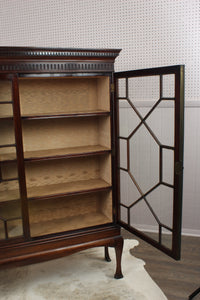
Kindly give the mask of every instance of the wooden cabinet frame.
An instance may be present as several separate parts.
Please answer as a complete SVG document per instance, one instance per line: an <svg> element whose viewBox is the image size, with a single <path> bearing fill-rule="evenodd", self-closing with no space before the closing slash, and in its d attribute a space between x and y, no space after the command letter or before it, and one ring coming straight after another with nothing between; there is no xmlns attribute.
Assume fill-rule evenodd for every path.
<svg viewBox="0 0 200 300"><path fill-rule="evenodd" d="M0 121L3 125L0 134L5 141L0 146L0 176L2 187L0 200L0 265L4 267L28 264L47 260L66 255L92 247L105 246L105 259L109 260L108 247L115 247L116 255L116 269L115 278L122 278L121 261L123 242L120 227L124 227L176 259L180 256L181 213L182 193L183 143L184 66L178 66L114 73L114 60L119 55L120 49L55 49L8 47L0 47ZM119 172L120 168L119 151L119 111L118 102L120 98L118 91L118 81L124 77L126 84L126 101L130 102L128 94L128 78L146 76L160 76L160 98L154 108L164 99L162 93L162 77L167 74L175 74L175 95L172 100L175 105L175 144L173 148L175 160L174 169L173 199L173 209L172 244L171 250L162 245L162 227L170 229L159 222L159 242L155 241L133 227L130 222L130 209L134 204L127 207L120 201L120 187ZM19 200L13 189L5 188L7 182L15 181L14 186L19 182ZM122 206L127 208L129 222L123 222L120 210ZM149 114L142 118L135 107L130 105L139 117L142 125L147 127L146 120ZM170 148L160 143L160 171L162 167L162 149ZM13 104L13 114L1 108L5 105ZM11 227L13 221L13 228L21 226L22 233L18 235ZM17 165L18 175L14 178L15 170L14 161ZM161 170L159 184L170 185L162 181ZM10 138L12 129L14 131L15 141ZM19 217L13 216L13 211L19 211ZM146 201L146 192L139 196ZM12 93L6 88L10 84ZM129 161L129 150L127 149L127 160ZM133 181L140 192L137 183ZM126 172L130 174L128 166Z"/></svg>

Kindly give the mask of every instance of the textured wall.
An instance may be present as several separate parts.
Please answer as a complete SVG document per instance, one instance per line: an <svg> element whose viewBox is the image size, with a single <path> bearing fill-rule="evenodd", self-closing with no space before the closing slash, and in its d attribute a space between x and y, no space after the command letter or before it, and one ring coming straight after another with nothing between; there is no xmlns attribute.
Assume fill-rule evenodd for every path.
<svg viewBox="0 0 200 300"><path fill-rule="evenodd" d="M62 47L123 48L122 52L116 62L116 71L179 64L185 64L186 70L186 88L185 92L186 100L185 150L184 202L183 219L184 232L200 234L200 223L198 213L200 206L199 196L200 192L199 178L200 168L199 147L200 117L200 54L200 0L181 0L177 1L171 0L85 0L28 0L9 0L0 2L0 46L43 46Z"/></svg>

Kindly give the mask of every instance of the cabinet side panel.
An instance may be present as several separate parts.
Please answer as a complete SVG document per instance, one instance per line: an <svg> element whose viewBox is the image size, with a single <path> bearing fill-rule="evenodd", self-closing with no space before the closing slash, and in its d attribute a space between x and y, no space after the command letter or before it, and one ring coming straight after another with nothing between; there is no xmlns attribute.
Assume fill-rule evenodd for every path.
<svg viewBox="0 0 200 300"><path fill-rule="evenodd" d="M103 118L99 119L99 144L109 148L111 147L111 130L110 117L101 117Z"/></svg>
<svg viewBox="0 0 200 300"><path fill-rule="evenodd" d="M104 110L110 111L110 82L109 77L101 77L97 79L97 91L98 107L99 109Z"/></svg>

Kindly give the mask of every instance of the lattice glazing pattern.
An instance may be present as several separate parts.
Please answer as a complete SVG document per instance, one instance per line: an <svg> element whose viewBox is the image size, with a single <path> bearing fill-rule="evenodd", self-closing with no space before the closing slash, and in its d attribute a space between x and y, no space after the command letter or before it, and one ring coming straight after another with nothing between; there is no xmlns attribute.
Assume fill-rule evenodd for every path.
<svg viewBox="0 0 200 300"><path fill-rule="evenodd" d="M161 74L156 76L131 77L122 78L118 79L118 88L119 114L120 124L119 133L120 157L120 164L121 198L120 202L121 210L121 220L130 226L141 225L142 221L146 218L145 222L149 222L158 234L157 242L164 244L162 240L162 233L166 232L171 235L173 231L173 214L174 180L175 142L175 78L174 74L166 75ZM149 101L146 109L145 105L140 106L138 101ZM151 89L147 90L145 86L146 82ZM128 111L127 121L124 117ZM165 245L171 247L172 239L169 245ZM164 135L162 131L166 131ZM151 108L149 104L152 104Z"/></svg>

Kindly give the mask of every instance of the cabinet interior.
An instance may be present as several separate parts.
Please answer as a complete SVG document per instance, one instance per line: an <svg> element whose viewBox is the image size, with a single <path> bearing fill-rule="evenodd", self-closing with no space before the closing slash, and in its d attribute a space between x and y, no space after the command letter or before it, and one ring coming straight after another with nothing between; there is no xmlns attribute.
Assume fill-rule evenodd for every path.
<svg viewBox="0 0 200 300"><path fill-rule="evenodd" d="M106 188L111 186L111 160L110 153L106 155L102 155L85 157L80 157L68 159L46 160L34 162L27 162L25 166L28 198L34 198L43 197L49 195L56 195L68 193L79 192L96 189L97 188Z"/></svg>
<svg viewBox="0 0 200 300"><path fill-rule="evenodd" d="M100 77L75 77L71 78L63 77L54 77L48 78L40 77L34 78L24 77L19 79L19 87L21 111L22 116L36 115L61 114L68 113L91 112L110 111L109 88L109 77L105 76Z"/></svg>
<svg viewBox="0 0 200 300"><path fill-rule="evenodd" d="M22 128L23 152L26 186L31 237L33 237L103 224L112 222L112 194L111 139L110 86L110 80L108 76L85 77L59 77L22 77L18 78ZM12 146L0 148L0 175L3 180L0 184L0 239L15 237L22 234L22 222L20 193L17 166L15 140L15 133L13 119L12 104L5 104L0 106L0 145L12 145ZM12 101L11 81L0 81L0 101Z"/></svg>
<svg viewBox="0 0 200 300"><path fill-rule="evenodd" d="M43 200L35 200L29 202L30 227L31 231L31 236L37 236L49 234L59 232L80 229L86 227L95 226L103 224L112 222L112 192L97 192L99 193L94 193L77 196L77 195L53 199Z"/></svg>
<svg viewBox="0 0 200 300"><path fill-rule="evenodd" d="M56 150L55 153L56 154L57 149L64 149L64 153L71 150L67 148L74 148L92 146L101 146L106 149L110 149L110 117L97 117L93 117L67 118L44 120L23 120L23 141L24 145L25 157L35 154L31 151L43 151L43 155L45 153L44 150ZM40 155L40 153L35 153L36 155Z"/></svg>

